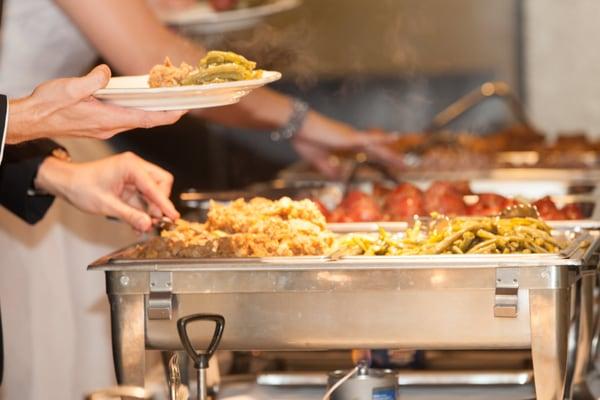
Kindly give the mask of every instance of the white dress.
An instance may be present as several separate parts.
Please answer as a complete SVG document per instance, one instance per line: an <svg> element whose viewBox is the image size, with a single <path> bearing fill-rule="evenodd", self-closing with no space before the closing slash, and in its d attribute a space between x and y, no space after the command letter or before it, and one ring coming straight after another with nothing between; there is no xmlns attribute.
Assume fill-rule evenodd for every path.
<svg viewBox="0 0 600 400"><path fill-rule="evenodd" d="M129 227L82 213L58 199L43 221L35 226L29 226L4 209L0 209L0 299L4 329L5 369L4 383L0 389L0 399L82 399L84 394L94 389L114 384L107 299L102 274L85 271L89 262L136 239ZM88 70L96 57L95 52L59 8L50 0L5 0L0 51L0 92L15 97L27 94L40 82L57 77L82 75ZM94 159L109 154L109 149L104 143L84 140L66 144L75 159Z"/></svg>

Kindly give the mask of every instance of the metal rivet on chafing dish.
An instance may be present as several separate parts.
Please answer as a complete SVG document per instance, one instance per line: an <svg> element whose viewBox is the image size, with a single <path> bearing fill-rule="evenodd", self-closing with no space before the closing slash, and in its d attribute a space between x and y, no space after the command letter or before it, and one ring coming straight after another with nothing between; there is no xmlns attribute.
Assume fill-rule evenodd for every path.
<svg viewBox="0 0 600 400"><path fill-rule="evenodd" d="M124 275L120 277L120 282L122 286L128 286L129 282L130 282L130 278L127 276Z"/></svg>

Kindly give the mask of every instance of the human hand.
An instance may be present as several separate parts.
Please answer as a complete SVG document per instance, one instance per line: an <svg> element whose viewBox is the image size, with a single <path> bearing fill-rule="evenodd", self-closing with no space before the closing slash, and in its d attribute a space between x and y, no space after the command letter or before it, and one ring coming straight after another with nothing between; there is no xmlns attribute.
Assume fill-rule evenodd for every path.
<svg viewBox="0 0 600 400"><path fill-rule="evenodd" d="M394 167L401 167L400 160L397 154L387 146L397 139L382 131L360 132L348 125L328 118L311 110L307 116L301 130L294 136L292 143L297 152L321 172L330 178L338 178L341 172L339 160L334 154L347 151L364 152L370 160Z"/></svg>
<svg viewBox="0 0 600 400"><path fill-rule="evenodd" d="M49 156L40 166L35 182L36 188L65 199L78 208L86 212L118 218L129 223L134 229L144 232L152 228L152 218L159 218L164 215L174 220L180 216L169 199L173 181L172 175L163 169L140 158L132 153L123 153L93 162L76 164L65 162Z"/></svg>
<svg viewBox="0 0 600 400"><path fill-rule="evenodd" d="M87 76L79 78L65 78L48 81L37 87L30 96L10 101L7 136L6 142L12 144L44 137L90 137L100 139L107 139L120 132L136 128L147 128L175 123L185 112L184 111L152 112L119 107L104 103L93 97L94 92L106 86L111 76L111 70L105 65L96 66Z"/></svg>

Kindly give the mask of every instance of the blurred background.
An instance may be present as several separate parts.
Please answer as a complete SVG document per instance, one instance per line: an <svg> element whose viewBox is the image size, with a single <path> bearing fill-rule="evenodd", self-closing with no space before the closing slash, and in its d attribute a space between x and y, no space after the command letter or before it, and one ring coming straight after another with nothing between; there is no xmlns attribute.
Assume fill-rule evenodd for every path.
<svg viewBox="0 0 600 400"><path fill-rule="evenodd" d="M527 35L524 13L530 13L535 21L544 19L536 15L549 7L513 0L483 3L475 0L460 0L449 2L441 0L384 0L368 3L357 0L305 0L299 8L272 17L254 28L232 33L195 36L209 48L235 50L257 61L261 67L283 71L284 79L273 86L306 100L317 110L363 129L376 128L400 132L423 131L434 115L455 100L489 79L506 81L523 99L528 99L529 86L538 87L527 82L525 45L530 42L537 46L536 38ZM201 190L233 189L273 178L279 170L296 161L296 156L288 144L270 142L267 132L248 133L209 125L187 118L177 126L157 129L149 134L128 133L113 139L112 145L119 150L132 150L172 171L176 178L174 194L191 186ZM512 116L502 101L490 100L451 127L484 134L510 123Z"/></svg>

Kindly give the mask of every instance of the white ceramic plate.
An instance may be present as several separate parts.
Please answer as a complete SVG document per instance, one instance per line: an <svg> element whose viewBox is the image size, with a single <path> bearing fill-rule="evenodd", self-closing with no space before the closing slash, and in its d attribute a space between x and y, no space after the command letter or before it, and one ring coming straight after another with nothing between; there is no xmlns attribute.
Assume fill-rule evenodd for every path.
<svg viewBox="0 0 600 400"><path fill-rule="evenodd" d="M111 78L107 87L94 93L95 98L120 106L135 108L151 111L180 110L215 107L237 103L241 98L255 89L280 79L281 73L273 71L264 71L262 77L258 79L200 85L157 88L149 88L148 83L148 75L136 76L128 76Z"/></svg>
<svg viewBox="0 0 600 400"><path fill-rule="evenodd" d="M218 33L246 29L256 25L266 17L292 9L297 7L301 4L301 0L278 0L271 3L254 7L217 12L205 1L201 1L195 6L181 11L169 12L159 14L159 18L164 22L170 25L178 27L190 32L202 34Z"/></svg>

